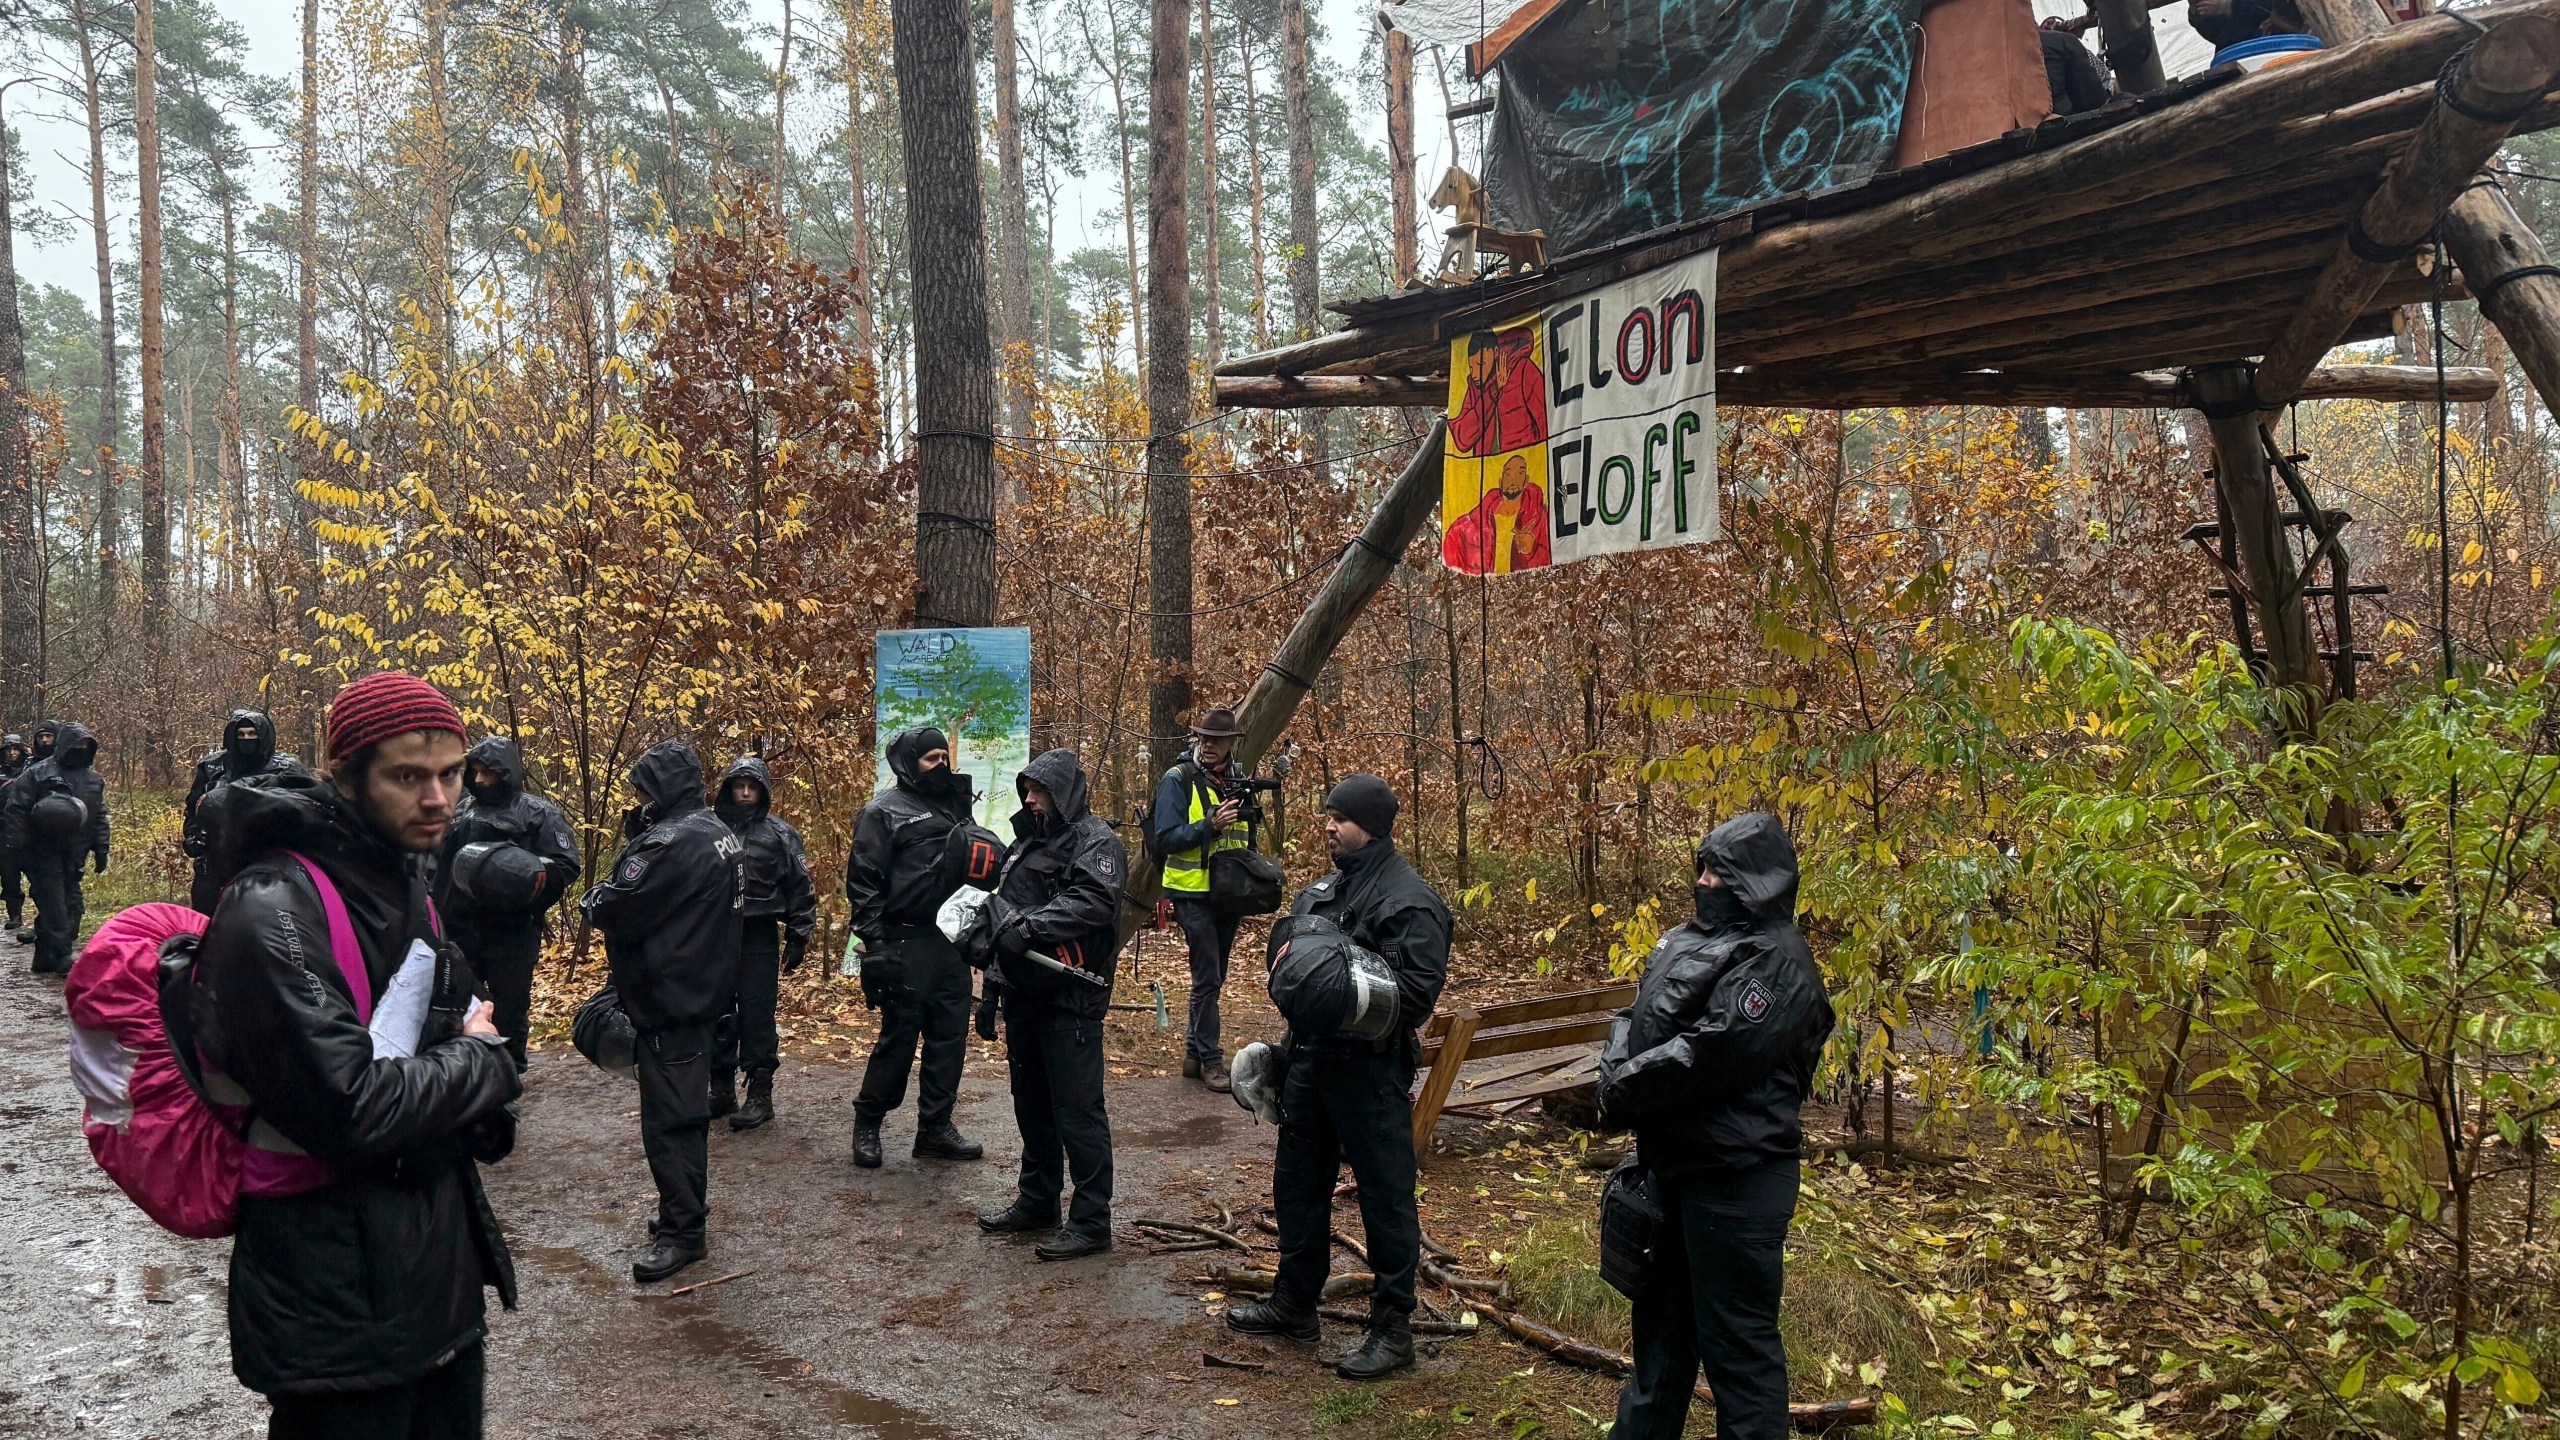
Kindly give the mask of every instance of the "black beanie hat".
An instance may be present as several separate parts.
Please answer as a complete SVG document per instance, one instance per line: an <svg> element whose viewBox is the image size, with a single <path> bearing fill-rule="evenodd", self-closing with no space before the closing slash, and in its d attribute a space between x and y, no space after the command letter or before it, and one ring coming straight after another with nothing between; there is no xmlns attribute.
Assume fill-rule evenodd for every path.
<svg viewBox="0 0 2560 1440"><path fill-rule="evenodd" d="M1360 772L1344 777L1324 797L1322 808L1356 824L1373 838L1383 839L1390 836L1399 807L1395 792L1383 779Z"/></svg>

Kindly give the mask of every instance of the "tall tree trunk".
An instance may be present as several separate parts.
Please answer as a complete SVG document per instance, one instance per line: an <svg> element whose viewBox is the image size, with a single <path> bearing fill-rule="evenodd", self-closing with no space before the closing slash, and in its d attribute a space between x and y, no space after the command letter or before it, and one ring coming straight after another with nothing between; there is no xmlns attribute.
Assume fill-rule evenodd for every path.
<svg viewBox="0 0 2560 1440"><path fill-rule="evenodd" d="M319 0L302 0L301 108L297 130L296 326L296 406L306 416L316 417L319 404L319 362L317 332L319 247L318 230L319 161ZM303 464L315 451L307 440L293 448L295 485L291 509L295 522L294 615L305 645L317 639L315 594L321 570L316 505L299 490ZM305 694L304 754L320 754L321 712L314 695Z"/></svg>
<svg viewBox="0 0 2560 1440"><path fill-rule="evenodd" d="M146 675L143 772L152 784L165 785L170 774L167 679L170 618L170 521L166 469L166 418L160 139L156 111L156 65L153 0L136 0L134 7L134 120L139 178L138 242L139 354L141 409L142 635Z"/></svg>
<svg viewBox="0 0 2560 1440"><path fill-rule="evenodd" d="M449 385L455 348L452 333L452 239L457 182L452 153L449 100L448 26L450 0L422 0L425 29L424 75L427 91L426 143L428 251L423 282L425 308L437 352L445 362L439 366L439 381Z"/></svg>
<svg viewBox="0 0 2560 1440"><path fill-rule="evenodd" d="M1024 379L1028 371L1032 338L1027 196L1019 112L1018 53L1013 0L992 0L995 131L998 153L997 260L999 338L1002 344L1003 394L1008 427L1016 435L1031 434L1031 391Z"/></svg>
<svg viewBox="0 0 2560 1440"><path fill-rule="evenodd" d="M99 290L100 374L98 421L93 456L97 486L95 537L99 570L99 608L102 633L111 633L121 585L118 454L123 416L110 224L106 195L105 113L102 93L101 42L95 30L100 18L85 0L72 0L71 10L79 52L89 146L89 169L95 263Z"/></svg>
<svg viewBox="0 0 2560 1440"><path fill-rule="evenodd" d="M917 422L917 623L924 626L986 626L995 620L998 597L994 519L997 482L991 431L995 420L995 377L990 342L975 78L967 0L892 0L893 55L899 98L905 167Z"/></svg>
<svg viewBox="0 0 2560 1440"><path fill-rule="evenodd" d="M1391 191L1393 284L1398 291L1415 285L1418 273L1418 226L1413 92L1414 59L1412 38L1391 26L1385 32L1383 45L1386 68L1386 110Z"/></svg>
<svg viewBox="0 0 2560 1440"><path fill-rule="evenodd" d="M1112 53L1106 61L1088 30L1086 47L1098 64L1106 66L1111 79L1121 175L1121 203L1130 311L1129 320L1137 373L1142 377L1148 373L1146 362L1147 333L1141 292L1142 274L1136 236L1137 198L1121 40L1117 10L1110 12Z"/></svg>
<svg viewBox="0 0 2560 1440"><path fill-rule="evenodd" d="M221 534L220 585L227 595L236 598L244 587L242 569L250 539L249 507L246 492L239 312L236 195L228 176L222 176L224 383L216 424L218 444L216 466L225 519Z"/></svg>
<svg viewBox="0 0 2560 1440"><path fill-rule="evenodd" d="M1201 135L1204 290L1203 339L1211 366L1223 357L1219 195L1217 152L1216 56L1212 0L1199 0L1202 137Z"/></svg>
<svg viewBox="0 0 2560 1440"><path fill-rule="evenodd" d="M784 221L787 234L789 175L790 170L786 128L787 97L794 16L792 0L782 0L782 21L774 82L773 182L776 219Z"/></svg>
<svg viewBox="0 0 2560 1440"><path fill-rule="evenodd" d="M857 37L858 5L844 5L845 36L842 53L843 76L847 91L847 118L843 138L848 173L847 224L850 229L855 341L860 356L877 370L876 300L868 219L866 152L864 131L865 93Z"/></svg>
<svg viewBox="0 0 2560 1440"><path fill-rule="evenodd" d="M5 117L0 115L0 718L27 724L40 708L43 679L39 536L29 410L25 402L27 379L25 342L14 264L13 221L10 204L14 175Z"/></svg>
<svg viewBox="0 0 2560 1440"><path fill-rule="evenodd" d="M1178 760L1183 714L1191 707L1192 625L1192 493L1186 453L1192 406L1187 179L1191 156L1188 133L1189 14L1186 0L1152 0L1149 138L1149 350L1145 381L1150 429L1147 449L1151 640L1155 671L1150 689L1149 724L1152 769L1159 774Z"/></svg>
<svg viewBox="0 0 2560 1440"><path fill-rule="evenodd" d="M1250 27L1238 26L1239 47L1246 106L1246 149L1248 164L1248 232L1255 344L1257 349L1271 348L1270 311L1267 278L1269 270L1264 225L1266 193L1261 144L1260 113Z"/></svg>
<svg viewBox="0 0 2560 1440"><path fill-rule="evenodd" d="M1321 327L1316 142L1314 131L1312 83L1304 0L1280 0L1280 9L1285 118L1290 162L1290 277L1292 308L1292 340L1313 337ZM1314 409L1304 419L1306 462L1321 467L1330 459L1324 412Z"/></svg>

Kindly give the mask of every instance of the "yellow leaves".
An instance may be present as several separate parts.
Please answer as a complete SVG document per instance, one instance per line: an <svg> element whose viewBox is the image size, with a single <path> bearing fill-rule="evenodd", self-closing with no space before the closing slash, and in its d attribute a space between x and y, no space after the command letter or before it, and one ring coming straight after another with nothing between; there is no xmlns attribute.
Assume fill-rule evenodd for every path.
<svg viewBox="0 0 2560 1440"><path fill-rule="evenodd" d="M2465 566L2476 565L2485 552L2482 544L2476 539L2466 544L2459 563Z"/></svg>

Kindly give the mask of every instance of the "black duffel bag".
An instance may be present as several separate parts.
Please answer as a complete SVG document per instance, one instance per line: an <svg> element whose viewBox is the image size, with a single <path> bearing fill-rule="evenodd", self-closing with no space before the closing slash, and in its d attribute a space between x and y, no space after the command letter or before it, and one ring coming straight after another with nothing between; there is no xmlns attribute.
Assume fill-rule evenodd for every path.
<svg viewBox="0 0 2560 1440"><path fill-rule="evenodd" d="M1213 913L1225 918L1272 914L1281 908L1285 895L1286 871L1278 859L1259 850L1255 843L1255 828L1248 824L1246 848L1215 851L1208 860L1209 886L1207 899Z"/></svg>
<svg viewBox="0 0 2560 1440"><path fill-rule="evenodd" d="M1650 1171L1631 1155L1615 1168L1607 1181L1601 1201L1599 1270L1603 1281L1632 1301L1639 1299L1651 1285L1664 1217L1659 1188Z"/></svg>

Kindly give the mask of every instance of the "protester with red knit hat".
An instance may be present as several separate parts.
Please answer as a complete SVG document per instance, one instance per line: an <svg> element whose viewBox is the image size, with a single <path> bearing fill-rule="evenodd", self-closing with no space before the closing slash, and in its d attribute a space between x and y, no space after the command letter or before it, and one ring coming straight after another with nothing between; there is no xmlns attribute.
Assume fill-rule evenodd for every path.
<svg viewBox="0 0 2560 1440"><path fill-rule="evenodd" d="M440 845L458 799L465 756L463 719L450 700L419 678L384 671L342 689L326 715L327 779L269 774L222 787L206 799L209 861L223 887L198 955L191 1009L207 1064L246 1097L253 1114L228 1289L234 1374L274 1403L269 1436L458 1440L482 1435L484 1286L514 1305L512 1267L476 1169L513 1146L517 1074L466 961L440 937L421 862Z"/></svg>

